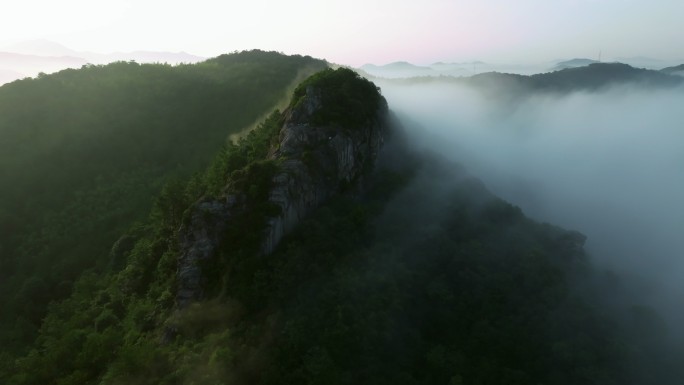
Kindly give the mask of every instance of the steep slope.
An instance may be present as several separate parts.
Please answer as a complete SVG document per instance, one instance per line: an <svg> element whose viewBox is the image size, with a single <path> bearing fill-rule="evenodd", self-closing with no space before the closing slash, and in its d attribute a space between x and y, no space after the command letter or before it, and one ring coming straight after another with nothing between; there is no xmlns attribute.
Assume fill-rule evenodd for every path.
<svg viewBox="0 0 684 385"><path fill-rule="evenodd" d="M292 231L300 221L329 199L342 191L355 188L361 178L372 168L381 146L388 123L386 102L380 96L372 83L361 81L352 70L340 69L336 71L329 70L312 77L298 87L287 112L278 119L282 126L278 133L278 141L272 146L263 162L245 170L244 175L232 177L226 193L216 197L204 198L190 210L189 219L180 230L180 247L177 303L181 307L186 307L194 300L202 299L206 284L201 265L211 264L220 248L229 246L235 253L237 234L233 240L227 233L235 232L238 222L242 233L244 224L257 215L255 211L264 211L265 223L259 224L254 234L258 245L251 245L248 252L266 255L273 253L283 237ZM266 202L256 203L255 186L267 198ZM270 180L263 180L264 176L257 173L271 175ZM261 179L263 186L253 185ZM268 211L257 206L270 206Z"/></svg>
<svg viewBox="0 0 684 385"><path fill-rule="evenodd" d="M139 312L142 298L155 298L161 307L144 317L163 321L152 326L156 333L162 333L167 340L184 331L183 324L173 320L174 298L169 291L179 286L179 309L184 310L182 290L187 282L187 269L205 267L201 282L202 298L211 298L226 290L225 280L228 273L231 281L247 279L239 271L262 254L265 231L280 221L294 223L324 201L342 191L351 191L360 178L371 169L383 136L387 107L373 84L362 80L350 70L326 71L300 85L286 114L275 113L237 145L231 145L220 154L204 176L195 177L185 186L170 183L162 192L146 226L135 226L113 246L111 267L96 285L106 284L114 297L106 296L118 303L101 306L77 298L89 298L88 277L79 280L72 298L59 306L46 318L38 344L53 338L61 340L71 334L70 329L85 331L81 322L97 312L113 310L112 319L121 319ZM49 351L28 354L26 363L42 365L47 369L34 375L23 371L13 381L47 383L72 376L94 378L101 375L108 362L72 360L46 346L41 347ZM205 245L194 236L215 233L222 238L209 246L217 253L210 259L188 266L184 245L197 249ZM222 203L229 211L216 219L211 210ZM285 225L283 231L270 237L269 244L275 247L277 239L290 229ZM113 351L101 352L111 359L119 348L110 345ZM222 229L219 222L229 220L228 226ZM312 193L307 197L299 196L306 189ZM201 200L186 210L190 203L203 196ZM115 339L108 342L122 344L121 340ZM94 308L77 310L73 306Z"/></svg>
<svg viewBox="0 0 684 385"><path fill-rule="evenodd" d="M346 69L322 71L297 87L285 112L276 111L236 144L227 144L203 174L166 184L157 198L148 218L128 228L109 250L93 256L107 260L99 268L80 274L68 299L53 303L30 350L19 357L0 351L0 382L6 384L185 384L190 383L291 384L418 384L422 383L485 384L676 384L681 377L678 350L662 354L668 337L656 312L631 302L622 310L626 318L618 323L605 312L624 305L599 301L596 287L609 286L615 295L615 276L607 279L593 271L583 249L584 235L527 219L519 209L491 195L481 183L454 164L414 151L392 120L378 88ZM41 298L33 281L24 298Z"/></svg>
<svg viewBox="0 0 684 385"><path fill-rule="evenodd" d="M387 113L387 106L375 86L347 69L323 71L297 87L287 111L274 113L238 143L221 151L207 171L182 183L169 184L158 197L147 221L131 227L115 245L110 268L81 275L70 298L52 306L33 349L19 360L0 359L0 380L8 384L218 384L411 384L434 383L469 384L656 384L672 365L638 373L633 361L648 353L658 318L646 309L636 315L644 346L622 338L619 328L605 316L592 298L594 276L582 247L585 236L528 219L516 208L491 195L482 184L455 165L413 151Z"/></svg>
<svg viewBox="0 0 684 385"><path fill-rule="evenodd" d="M19 350L33 338L50 301L67 296L74 280L87 269L105 267L109 262L109 250L116 239L134 221L145 217L152 205L153 198L170 178L185 178L205 167L231 134L238 133L262 117L304 77L325 67L325 62L307 57L282 55L274 52L250 51L221 56L196 65L170 66L119 62L105 66L91 66L20 81L0 87L0 186L0 286L0 330L0 350Z"/></svg>

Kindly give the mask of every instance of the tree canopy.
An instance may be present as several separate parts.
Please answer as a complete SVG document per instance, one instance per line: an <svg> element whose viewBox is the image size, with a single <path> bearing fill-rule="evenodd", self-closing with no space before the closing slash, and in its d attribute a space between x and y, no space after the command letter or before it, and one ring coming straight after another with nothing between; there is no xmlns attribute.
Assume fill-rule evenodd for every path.
<svg viewBox="0 0 684 385"><path fill-rule="evenodd" d="M302 78L325 67L327 63L309 57L287 56L273 52L246 51L217 57L198 64L176 66L122 62L101 66L88 65L81 68L14 82L0 88L0 249L0 349L17 350L33 339L50 302L67 296L75 279L89 268L102 268L110 264L110 248L133 221L144 219L155 197L172 178L184 179L205 168L227 141L229 135L238 133L253 124L287 96Z"/></svg>

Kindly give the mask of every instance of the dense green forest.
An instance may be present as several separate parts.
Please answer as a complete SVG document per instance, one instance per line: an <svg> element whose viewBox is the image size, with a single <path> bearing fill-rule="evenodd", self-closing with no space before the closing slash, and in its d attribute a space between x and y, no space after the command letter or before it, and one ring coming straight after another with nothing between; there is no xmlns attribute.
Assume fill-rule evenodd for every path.
<svg viewBox="0 0 684 385"><path fill-rule="evenodd" d="M399 127L389 127L385 145L376 165L355 188L347 188L301 222L270 256L259 255L254 243L267 215L274 215L267 199L272 177L281 164L268 156L279 143L279 131L310 86L323 91L320 107L309 126L314 131L318 123L346 130L360 129L382 100L379 90L347 69L321 71L294 90L288 111L274 111L237 143L222 144L232 118L216 123L220 132L213 149L198 144L195 158L184 153L206 126L197 125L178 141L153 136L149 147L160 146L155 161L173 164L150 180L143 155L130 161L140 176L124 188L156 197L150 205L129 206L130 215L110 213L129 198L105 191L114 179L93 163L102 151L85 154L74 167L94 167L96 180L78 184L69 169L59 174L67 180L33 204L7 206L6 212L20 209L37 216L41 206L93 184L96 188L40 217L42 225L6 222L17 229L41 228L7 244L23 259L2 262L8 266L12 312L7 314L6 342L23 341L0 352L0 382L6 384L355 384L662 384L676 376L677 360L652 360L665 338L656 313L646 307L631 307L626 323L612 319L598 294L604 281L583 251L583 235L527 219L520 209L495 197L477 180L456 165L412 149ZM228 192L244 196L248 210L238 213L216 262L208 267L213 287L202 300L185 307L176 306L178 235L199 198L221 197ZM292 64L292 76L312 59L245 52L217 59L234 60L251 55L266 57ZM32 186L50 190L53 168ZM30 308L35 299L51 302L48 311ZM268 102L272 105L289 82L284 80ZM34 343L24 342L33 335L32 325L40 326ZM136 148L139 138L116 149ZM109 152L108 163L125 159ZM173 146L184 155L173 154L164 146ZM262 82L252 79L243 85L248 88ZM639 329L640 338L628 338ZM23 279L33 273L38 279Z"/></svg>
<svg viewBox="0 0 684 385"><path fill-rule="evenodd" d="M172 179L183 179L205 168L231 135L239 132L263 117L305 77L325 67L325 62L308 57L283 55L273 52L250 51L225 55L194 65L173 66L119 62L104 66L90 66L19 81L0 87L0 255L0 351L19 352L34 337L50 301L68 296L73 283L84 271L94 267L101 269L109 265L111 246L133 222L145 218L162 186Z"/></svg>

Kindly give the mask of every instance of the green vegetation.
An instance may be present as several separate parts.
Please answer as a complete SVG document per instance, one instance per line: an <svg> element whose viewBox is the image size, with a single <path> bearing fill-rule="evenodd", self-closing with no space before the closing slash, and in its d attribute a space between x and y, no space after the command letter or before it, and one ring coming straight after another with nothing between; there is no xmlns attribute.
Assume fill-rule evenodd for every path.
<svg viewBox="0 0 684 385"><path fill-rule="evenodd" d="M295 90L290 106L294 107L301 103L311 85L315 85L316 91L320 93L321 108L317 110L311 118L311 123L322 125L332 123L339 124L347 128L358 127L375 118L376 114L384 100L380 94L378 88L371 82L361 77L351 69L341 68L336 70L328 69L320 72L312 76L300 84Z"/></svg>
<svg viewBox="0 0 684 385"><path fill-rule="evenodd" d="M326 63L309 57L287 56L272 52L250 51L225 55L194 65L140 65L133 62L121 62L103 66L89 66L15 82L0 88L0 250L0 351L19 352L34 338L50 302L68 296L73 283L86 269L95 268L101 271L115 260L121 262L121 254L126 248L110 255L111 246L135 221L143 219L152 206L154 196L173 178L184 180L205 167L226 142L227 137L244 129L266 113L293 88L298 78L324 68ZM264 154L234 154L228 163L213 170L218 176L226 168L241 168L247 160ZM174 200L173 188L167 187L162 196ZM211 189L219 189L218 181Z"/></svg>
<svg viewBox="0 0 684 385"><path fill-rule="evenodd" d="M258 233L249 231L262 224L264 217L259 215L266 201L265 196L275 165L263 159L282 122L280 112L276 111L236 144L231 143L221 150L204 173L195 175L183 183L176 180L166 184L157 197L147 219L131 227L121 240L128 240L128 247L122 246L118 260L107 268L83 273L77 281L69 299L52 304L33 348L21 359L5 362L6 367L0 369L0 381L12 384L80 384L101 382L105 384L149 384L176 383L214 360L231 356L222 346L232 334L225 326L241 308L235 301L225 299L199 304L179 313L174 312L178 228L188 216L187 209L201 197L218 193L217 186L227 186L233 192L246 194L248 211L237 216L233 225L227 232L235 253L253 253ZM171 328L184 337L166 345L159 344ZM212 265L217 279L221 279L220 271L226 268L224 259Z"/></svg>
<svg viewBox="0 0 684 385"><path fill-rule="evenodd" d="M628 339L592 299L592 281L595 275L581 247L583 236L525 218L519 209L491 195L481 184L451 164L412 153L396 141L388 167L378 167L364 184L363 193L336 196L299 225L270 256L259 256L256 249L265 217L274 213L266 198L278 163L266 158L286 115L276 111L237 143L225 145L202 172L168 180L158 175L159 190L146 217L122 226L125 218L103 227L120 236L92 250L90 261L71 259L74 284L65 283L63 299L52 301L47 312L29 307L30 302L13 304L16 326L5 329L5 341L12 341L28 324L24 340L33 334L25 314L33 314L40 326L35 342L0 351L0 383L11 385L134 384L176 385L187 384L561 384L660 384L677 366L654 364L642 372L632 371L631 363L642 361L663 336L658 316L648 307L632 307L636 329L653 331L639 341ZM200 200L219 198L227 191L245 200L245 211L237 212L223 235L227 240L209 267L209 283L203 300L181 309L175 307L180 228L186 224ZM330 95L357 87L371 94L365 82L343 70L316 75L295 90L292 106L296 106L308 84ZM349 107L367 106L351 120L324 101L321 122L353 129L355 123L372 116L368 107L384 101L373 97L344 104ZM73 202L74 210L83 210L83 217L64 217L66 224L86 221L93 234L60 227L64 238L86 243L101 231L87 220L84 199ZM17 295L24 299L49 298L55 290L48 281L25 277ZM44 243L42 247L52 253L54 244ZM106 204L94 195L93 204ZM395 132L392 139L399 141L402 134ZM177 145L188 146L190 138ZM134 192L143 186L132 184Z"/></svg>
<svg viewBox="0 0 684 385"><path fill-rule="evenodd" d="M217 166L267 142L276 115L235 146L228 147L204 175L165 188L146 223L129 230L129 236L138 238L121 270L83 274L69 299L53 306L42 327L35 348L5 369L15 375L3 378L7 384L214 384L218 383L307 384L419 384L423 383L506 384L624 384L629 377L623 367L628 349L607 320L573 288L591 274L585 258L576 245L577 235L526 219L518 209L491 196L476 180L454 184L433 182L459 176L438 163L405 156L406 164L398 171L378 170L362 200L347 196L338 197L312 215L269 258L256 258L246 242L233 244L218 268L231 272L213 296L178 312L173 307L177 224L184 219L181 210L215 183ZM220 172L230 184L261 163L253 161L239 170ZM426 202L419 211L407 208L416 201ZM434 190L446 191L435 200ZM234 228L234 235L251 236Z"/></svg>

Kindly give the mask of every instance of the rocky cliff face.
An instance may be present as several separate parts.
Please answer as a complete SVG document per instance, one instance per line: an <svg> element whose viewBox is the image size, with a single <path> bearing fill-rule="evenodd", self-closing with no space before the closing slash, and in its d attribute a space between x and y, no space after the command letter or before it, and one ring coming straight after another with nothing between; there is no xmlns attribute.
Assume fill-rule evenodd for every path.
<svg viewBox="0 0 684 385"><path fill-rule="evenodd" d="M305 98L299 107L289 112L287 119L280 133L279 147L275 148L270 157L281 160L281 170L274 179L274 186L270 195L270 201L281 207L281 215L269 219L264 241L262 245L262 254L271 254L284 235L291 231L299 221L333 195L349 188L355 188L358 181L372 166L383 143L387 110L386 104L379 112L376 120L369 122L367 126L350 129L344 129L334 125L311 125L309 118L320 107L321 99L314 87L308 87Z"/></svg>
<svg viewBox="0 0 684 385"><path fill-rule="evenodd" d="M179 238L179 245L181 252L178 258L178 268L177 272L178 284L176 299L177 305L182 308L203 297L204 291L204 276L202 270L202 264L208 261L215 256L224 232L236 208L235 196L227 196L222 199L203 199L193 207L189 223L180 229Z"/></svg>
<svg viewBox="0 0 684 385"><path fill-rule="evenodd" d="M283 113L284 123L280 130L277 145L271 147L268 158L278 165L268 197L269 202L281 209L278 215L268 217L264 226L263 239L257 252L263 255L271 254L285 235L292 231L301 220L335 194L357 191L362 178L373 166L383 142L389 125L387 102L380 96L380 102L373 116L365 119L365 123L353 126L343 125L334 120L322 123L318 118L331 99L325 94L334 91L315 84L306 86L304 95L300 97L296 104ZM224 233L229 226L240 226L233 222L236 214L246 212L245 196L240 193L231 193L218 198L206 198L195 204L191 211L190 218L180 230L179 243L177 305L182 308L195 301L203 298L203 287L204 275L201 267L215 257L219 248L231 246L224 244Z"/></svg>

